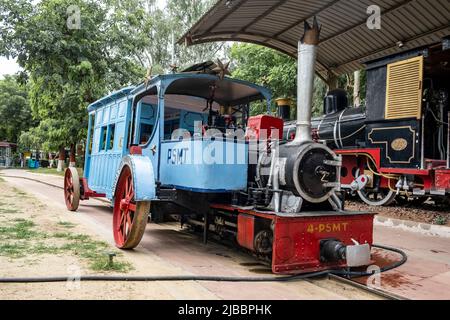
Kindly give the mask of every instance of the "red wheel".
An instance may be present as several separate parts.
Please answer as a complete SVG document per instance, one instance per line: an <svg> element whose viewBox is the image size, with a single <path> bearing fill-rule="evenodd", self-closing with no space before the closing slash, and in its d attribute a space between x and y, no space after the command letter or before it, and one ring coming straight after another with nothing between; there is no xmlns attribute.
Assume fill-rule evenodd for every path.
<svg viewBox="0 0 450 320"><path fill-rule="evenodd" d="M147 223L148 215L150 208L150 202L136 202L134 199L134 194L133 179L130 167L125 166L122 171L117 184L114 201L113 218L113 231L115 242L117 247L123 249L131 249L137 246L142 238Z"/></svg>
<svg viewBox="0 0 450 320"><path fill-rule="evenodd" d="M78 209L80 197L80 185L79 176L76 168L70 167L65 170L64 187L64 193L65 201L67 209L71 211L75 211Z"/></svg>

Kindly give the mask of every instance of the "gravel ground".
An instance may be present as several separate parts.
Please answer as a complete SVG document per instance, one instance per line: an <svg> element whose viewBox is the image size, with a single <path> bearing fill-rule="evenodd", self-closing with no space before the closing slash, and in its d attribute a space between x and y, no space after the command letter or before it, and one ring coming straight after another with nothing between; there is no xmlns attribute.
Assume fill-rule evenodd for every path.
<svg viewBox="0 0 450 320"><path fill-rule="evenodd" d="M379 215L387 217L426 223L433 224L450 226L450 207L447 205L433 203L435 201L429 200L419 206L411 203L407 204L400 204L395 202L388 206L377 207L369 206L362 202L356 199L346 200L346 209L348 210L377 212Z"/></svg>

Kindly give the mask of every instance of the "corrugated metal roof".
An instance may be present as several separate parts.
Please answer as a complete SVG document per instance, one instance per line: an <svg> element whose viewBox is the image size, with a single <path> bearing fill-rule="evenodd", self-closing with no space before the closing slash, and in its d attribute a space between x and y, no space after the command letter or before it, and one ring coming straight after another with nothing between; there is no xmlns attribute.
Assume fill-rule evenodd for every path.
<svg viewBox="0 0 450 320"><path fill-rule="evenodd" d="M187 40L193 44L216 41L239 41L255 43L276 49L294 57L297 55L297 43L303 32L304 21L310 21L316 15L322 25L321 42L319 46L317 72L323 77L351 72L362 67L363 62L402 51L438 42L450 34L450 7L449 0L230 0L221 0L198 21L179 42ZM368 15L367 10L370 5L378 5L381 10L381 30L367 28ZM402 47L397 46L399 41L403 43Z"/></svg>

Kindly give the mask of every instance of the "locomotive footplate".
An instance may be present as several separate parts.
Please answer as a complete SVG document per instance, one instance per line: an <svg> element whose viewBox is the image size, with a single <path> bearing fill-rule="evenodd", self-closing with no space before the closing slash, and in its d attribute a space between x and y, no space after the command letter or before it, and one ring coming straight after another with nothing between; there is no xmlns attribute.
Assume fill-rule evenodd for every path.
<svg viewBox="0 0 450 320"><path fill-rule="evenodd" d="M279 274L295 274L340 268L357 267L363 267L371 264L370 253L370 248L373 242L373 223L374 213L366 212L332 211L303 212L295 214L287 214L256 210L251 207L244 207L218 204L214 204L210 207L217 212L226 212L237 216L237 240L239 245L260 255L265 254L271 256L272 272Z"/></svg>

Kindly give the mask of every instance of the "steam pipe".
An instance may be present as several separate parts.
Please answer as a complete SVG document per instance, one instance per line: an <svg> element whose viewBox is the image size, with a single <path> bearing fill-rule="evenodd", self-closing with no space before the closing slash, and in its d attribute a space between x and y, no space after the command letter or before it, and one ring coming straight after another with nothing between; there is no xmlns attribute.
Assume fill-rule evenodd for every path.
<svg viewBox="0 0 450 320"><path fill-rule="evenodd" d="M317 51L320 35L320 28L315 17L312 28L306 21L305 24L305 31L304 35L298 44L298 63L297 86L297 111L296 134L292 144L300 144L308 141L312 141L311 130L311 122L312 104L314 80Z"/></svg>

